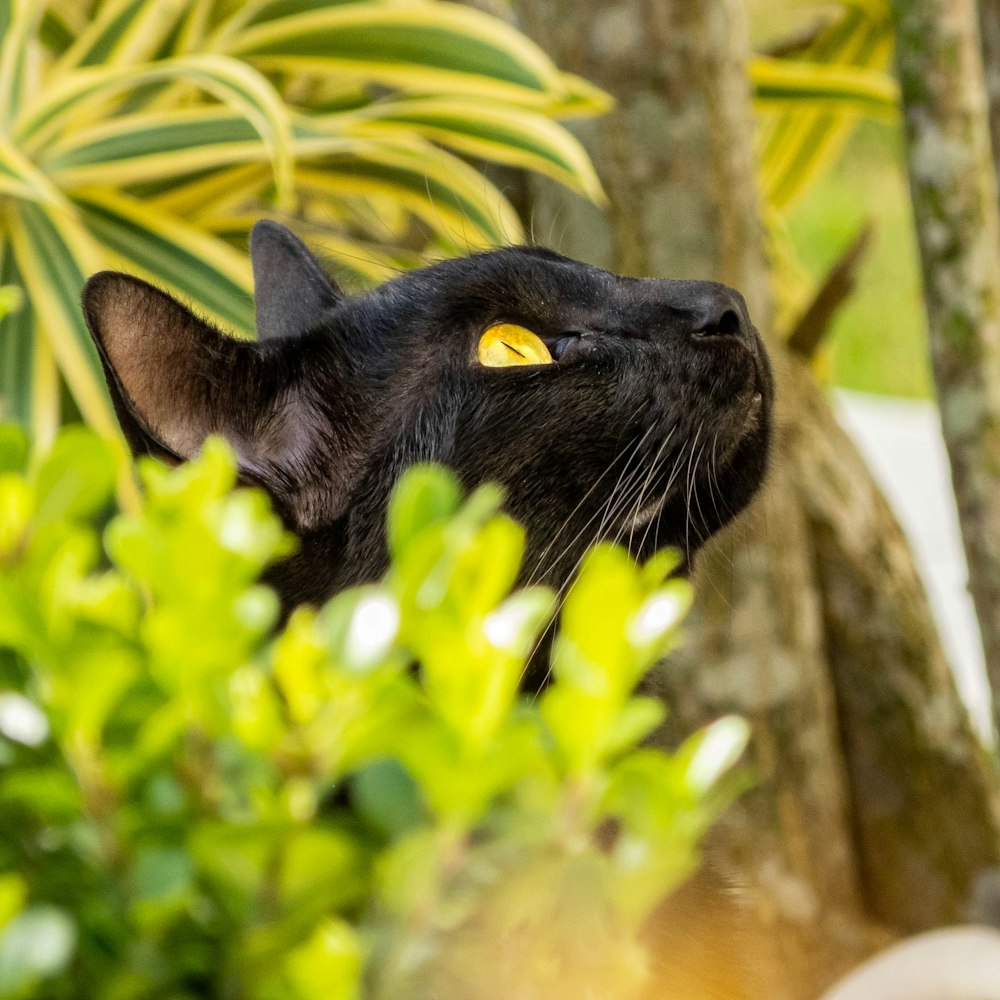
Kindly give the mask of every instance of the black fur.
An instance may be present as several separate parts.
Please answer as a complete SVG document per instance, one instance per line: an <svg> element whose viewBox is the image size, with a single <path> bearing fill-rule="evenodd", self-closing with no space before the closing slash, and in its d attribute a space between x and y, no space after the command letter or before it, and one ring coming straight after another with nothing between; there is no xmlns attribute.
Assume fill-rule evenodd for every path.
<svg viewBox="0 0 1000 1000"><path fill-rule="evenodd" d="M223 336L161 292L137 279L107 272L91 277L84 293L84 313L101 354L120 421L133 450L175 460L189 459L209 432L226 435L238 454L244 480L264 487L302 543L300 553L272 571L271 580L285 603L318 602L345 586L379 578L386 566L384 520L388 495L403 469L418 461L442 462L454 468L468 487L494 479L507 487L507 508L529 531L524 578L560 587L570 579L585 548L599 538L620 539L639 559L666 545L677 546L689 560L701 544L747 504L764 477L769 446L773 389L767 357L740 295L718 283L622 278L536 247L507 248L440 263L401 276L364 295L349 298L327 280L295 237L274 223L263 223L252 236L260 341L251 344ZM485 369L476 360L477 339L487 326L504 320L526 326L549 343L556 365Z"/></svg>

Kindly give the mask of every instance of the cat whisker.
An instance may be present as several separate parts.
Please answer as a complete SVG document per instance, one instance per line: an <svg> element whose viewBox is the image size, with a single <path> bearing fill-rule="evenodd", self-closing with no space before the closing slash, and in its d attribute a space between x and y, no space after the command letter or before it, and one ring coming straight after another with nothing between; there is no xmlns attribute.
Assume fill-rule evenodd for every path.
<svg viewBox="0 0 1000 1000"><path fill-rule="evenodd" d="M641 472L638 466L632 472L630 478L620 490L613 491L602 506L605 510L605 518L613 520L619 512L632 504L633 500L632 494L639 485L638 480L632 481L631 476ZM549 622L554 624L564 607L573 583L589 549L588 545L576 560L564 583L558 588L556 603ZM538 638L526 662L522 676L537 653L548 629L546 629ZM549 662L541 687L548 680L552 668ZM615 541L619 541L624 530L620 529ZM635 451L629 460L635 457ZM537 691L532 697L537 697Z"/></svg>
<svg viewBox="0 0 1000 1000"><path fill-rule="evenodd" d="M646 523L646 528L638 548L642 550L651 525L657 523L658 517L674 483L685 461L685 449L682 445L680 450L665 484L661 491L660 498L652 515ZM658 474L658 470L654 470L654 474ZM636 514L633 520L640 515ZM658 529L655 537L658 537Z"/></svg>
<svg viewBox="0 0 1000 1000"><path fill-rule="evenodd" d="M691 556L690 531L692 524L692 507L691 503L695 482L694 474L697 464L694 460L694 453L703 425L703 421L699 427L691 447L687 469L685 499L685 555L690 560Z"/></svg>
<svg viewBox="0 0 1000 1000"><path fill-rule="evenodd" d="M703 457L705 457L708 447L708 443L706 440L694 461L694 466L691 479L691 491L693 495L694 507L696 510L701 523L701 529L707 532L711 533L711 528L700 501L700 493L696 488L698 481L698 476ZM692 509L692 525L696 527L693 523L693 515L694 511Z"/></svg>
<svg viewBox="0 0 1000 1000"><path fill-rule="evenodd" d="M725 520L719 508L716 493L719 485L718 480L717 450L718 438L718 431L713 438L712 448L708 470L708 480L709 494L718 522L721 523Z"/></svg>
<svg viewBox="0 0 1000 1000"><path fill-rule="evenodd" d="M554 568L569 553L595 520L603 515L601 522L595 533L595 540L602 535L607 519L609 507L621 488L624 479L631 474L630 465L636 459L643 444L655 428L651 425L634 446L615 485L610 492L607 501L597 509L551 562L548 569ZM538 559L535 569L530 579L536 580L545 575L542 571L544 558L551 548L551 543ZM561 526L557 535L567 526L570 520L593 490L592 488ZM627 449L628 444L615 457L602 477L620 460Z"/></svg>
<svg viewBox="0 0 1000 1000"><path fill-rule="evenodd" d="M657 530L653 537L658 539L658 518L684 461L684 448L682 447L679 452L667 480L666 484L661 491L661 495L653 515L645 525L645 530L639 544L637 551L643 551L650 528L653 524L657 523ZM655 470L657 475L659 470Z"/></svg>
<svg viewBox="0 0 1000 1000"><path fill-rule="evenodd" d="M628 447L627 443L612 459L607 466L577 503L552 536L537 560L534 569L525 586L530 586L538 579L544 560L572 519L598 487L600 483L621 459ZM652 425L635 446L633 454L637 451L652 429ZM628 423L632 422L638 415L642 408L641 404L629 419ZM572 541L570 545L574 544L579 537L579 533ZM631 456L626 462L626 468L631 460ZM589 520L583 531L590 524Z"/></svg>
<svg viewBox="0 0 1000 1000"><path fill-rule="evenodd" d="M656 473L665 450L673 436L675 425L660 446L650 465L647 476L635 507L635 511L628 522L629 530L629 548L632 548L633 535L643 510L643 501L648 488ZM664 494L653 506L653 516L655 516L657 506L663 501Z"/></svg>

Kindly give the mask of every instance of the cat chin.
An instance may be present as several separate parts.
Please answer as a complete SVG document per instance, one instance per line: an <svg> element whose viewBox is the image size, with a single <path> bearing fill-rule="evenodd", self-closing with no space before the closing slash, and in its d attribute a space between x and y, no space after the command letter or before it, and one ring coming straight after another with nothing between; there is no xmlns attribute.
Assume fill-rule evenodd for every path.
<svg viewBox="0 0 1000 1000"><path fill-rule="evenodd" d="M732 440L714 456L714 462L722 466L726 466L738 449L741 443L759 432L761 425L763 404L759 394L751 405L745 418L741 433L733 436ZM639 531L646 531L662 514L671 492L668 490L658 497L644 504L638 511L633 514L627 523L626 529L630 536Z"/></svg>

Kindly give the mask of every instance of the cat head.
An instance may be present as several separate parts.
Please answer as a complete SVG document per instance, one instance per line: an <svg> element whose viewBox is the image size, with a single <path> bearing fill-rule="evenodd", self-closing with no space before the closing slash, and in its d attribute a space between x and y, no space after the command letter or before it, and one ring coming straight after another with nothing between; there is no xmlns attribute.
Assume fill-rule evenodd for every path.
<svg viewBox="0 0 1000 1000"><path fill-rule="evenodd" d="M770 440L772 381L765 352L740 294L716 283L621 277L537 247L504 248L415 270L355 298L342 293L295 235L273 222L261 222L251 236L259 340L237 340L213 328L165 293L134 277L106 271L91 278L83 294L84 314L101 356L117 415L133 451L177 462L195 456L208 434L221 434L235 448L243 480L263 487L302 542L300 552L272 574L285 603L321 600L342 586L378 577L385 567L384 519L387 497L403 469L418 461L439 461L455 469L467 486L497 480L506 486L507 508L529 531L524 576L558 586L568 581L583 551L599 537L620 540L640 559L669 544L688 556L746 505L763 479Z"/></svg>

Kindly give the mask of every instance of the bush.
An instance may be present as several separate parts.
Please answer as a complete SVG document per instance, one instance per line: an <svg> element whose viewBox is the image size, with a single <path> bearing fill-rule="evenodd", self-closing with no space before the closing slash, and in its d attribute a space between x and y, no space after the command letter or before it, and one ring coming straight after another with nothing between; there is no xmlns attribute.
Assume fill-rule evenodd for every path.
<svg viewBox="0 0 1000 1000"><path fill-rule="evenodd" d="M257 577L294 544L257 490L236 490L233 457L219 441L209 441L198 460L172 471L148 461L141 469L145 497L138 513L110 515L114 464L105 445L83 428L65 429L48 455L30 458L24 437L10 426L0 429L0 899L0 997L221 998L299 1000L352 998L629 997L644 979L641 927L655 905L693 866L697 840L732 790L721 778L744 746L745 726L724 719L670 755L636 746L661 720L662 706L633 690L673 639L690 594L665 555L638 569L620 549L593 549L562 609L551 657L553 681L538 697L519 694L518 679L553 609L554 596L543 588L513 590L523 548L523 529L499 512L499 490L484 486L463 502L454 477L434 466L411 469L392 501L388 529L392 566L383 582L339 594L321 609L299 608L277 634L278 602Z"/></svg>

